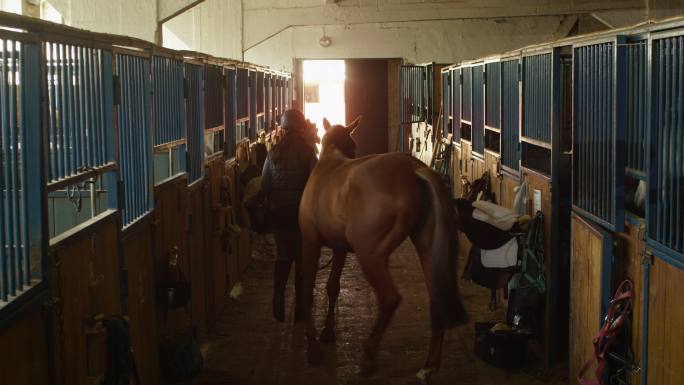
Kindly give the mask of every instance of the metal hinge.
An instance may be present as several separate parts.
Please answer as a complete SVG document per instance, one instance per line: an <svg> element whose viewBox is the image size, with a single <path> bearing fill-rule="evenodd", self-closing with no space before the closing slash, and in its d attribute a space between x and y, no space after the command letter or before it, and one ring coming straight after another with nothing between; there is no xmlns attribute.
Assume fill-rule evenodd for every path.
<svg viewBox="0 0 684 385"><path fill-rule="evenodd" d="M649 266L653 264L653 254L651 250L647 248L646 248L641 252L642 260L642 265L649 265Z"/></svg>

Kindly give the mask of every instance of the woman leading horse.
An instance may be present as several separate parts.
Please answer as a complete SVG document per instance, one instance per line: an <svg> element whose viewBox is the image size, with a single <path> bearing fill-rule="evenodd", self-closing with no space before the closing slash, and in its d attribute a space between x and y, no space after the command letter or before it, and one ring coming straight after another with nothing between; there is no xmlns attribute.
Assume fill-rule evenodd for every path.
<svg viewBox="0 0 684 385"><path fill-rule="evenodd" d="M407 154L389 154L373 155L355 159L355 144L350 135L360 122L358 117L350 126L332 125L324 119L325 134L322 140L323 149L319 161L312 171L302 196L299 213L299 220L302 236L302 295L307 341L308 359L311 364L321 363L322 355L312 317L313 292L321 245L333 248L333 263L327 287L329 304L325 328L321 336L322 342L334 341L334 309L339 291L339 281L347 251L356 253L363 273L375 292L379 307L379 314L370 335L364 345L364 358L361 364L362 375L375 369L375 360L381 339L400 302L401 297L389 273L388 264L389 255L409 236L419 255L430 297L432 336L427 360L419 375L426 377L439 368L442 345L445 329L468 322L458 291L456 265L458 249L453 208L450 197L438 174Z"/></svg>

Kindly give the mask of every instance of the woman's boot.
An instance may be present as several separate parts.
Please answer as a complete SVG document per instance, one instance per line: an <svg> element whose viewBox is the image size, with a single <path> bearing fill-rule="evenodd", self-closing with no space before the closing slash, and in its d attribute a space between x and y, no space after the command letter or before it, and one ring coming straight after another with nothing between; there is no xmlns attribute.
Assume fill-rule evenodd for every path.
<svg viewBox="0 0 684 385"><path fill-rule="evenodd" d="M273 300L273 317L280 322L284 321L285 317L285 290L290 270L290 261L276 261L274 271Z"/></svg>

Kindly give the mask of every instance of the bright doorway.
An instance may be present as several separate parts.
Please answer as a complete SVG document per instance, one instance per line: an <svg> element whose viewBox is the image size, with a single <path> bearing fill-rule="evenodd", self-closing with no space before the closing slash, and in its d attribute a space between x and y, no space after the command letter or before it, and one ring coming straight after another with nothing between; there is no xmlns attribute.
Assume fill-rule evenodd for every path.
<svg viewBox="0 0 684 385"><path fill-rule="evenodd" d="M327 118L332 124L345 124L345 60L303 60L304 96L304 113L307 118L317 126L319 135L322 138L325 132L323 125L323 117Z"/></svg>

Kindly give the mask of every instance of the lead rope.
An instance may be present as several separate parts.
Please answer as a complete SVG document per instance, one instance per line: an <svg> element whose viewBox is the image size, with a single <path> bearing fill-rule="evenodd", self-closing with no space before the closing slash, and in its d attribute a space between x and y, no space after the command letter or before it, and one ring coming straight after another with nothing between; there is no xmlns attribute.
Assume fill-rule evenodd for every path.
<svg viewBox="0 0 684 385"><path fill-rule="evenodd" d="M582 385L602 385L606 363L610 350L618 335L619 329L624 325L631 310L633 283L629 280L625 280L619 286L610 304L604 323L599 332L593 340L593 355L580 369L576 377L577 381ZM584 376L588 371L594 362L596 362L595 378L591 379L585 379Z"/></svg>

